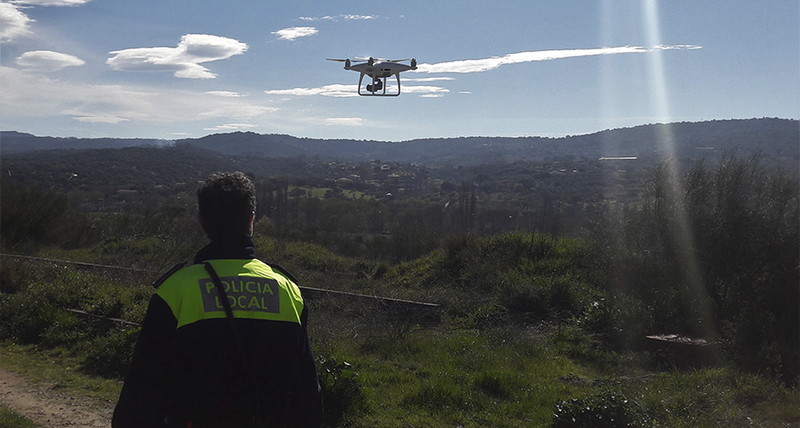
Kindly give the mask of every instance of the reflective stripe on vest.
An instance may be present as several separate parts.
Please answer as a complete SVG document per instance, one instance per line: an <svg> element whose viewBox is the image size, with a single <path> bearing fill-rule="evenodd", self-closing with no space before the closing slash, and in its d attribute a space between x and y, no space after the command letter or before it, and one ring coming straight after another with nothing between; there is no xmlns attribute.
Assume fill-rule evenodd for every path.
<svg viewBox="0 0 800 428"><path fill-rule="evenodd" d="M240 318L282 321L299 323L304 305L299 289L294 283L258 259L246 260L214 260L210 262L219 276L235 317ZM169 306L178 321L177 328L205 319L225 318L224 306L212 280L202 264L197 264L180 269L171 276L158 288L157 293Z"/></svg>

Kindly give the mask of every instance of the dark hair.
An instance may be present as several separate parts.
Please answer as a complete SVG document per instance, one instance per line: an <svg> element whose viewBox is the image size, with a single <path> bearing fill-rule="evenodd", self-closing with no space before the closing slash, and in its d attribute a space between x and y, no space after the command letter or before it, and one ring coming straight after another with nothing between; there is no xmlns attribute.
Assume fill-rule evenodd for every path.
<svg viewBox="0 0 800 428"><path fill-rule="evenodd" d="M199 216L204 230L211 240L218 240L226 237L247 234L249 230L249 223L250 215L255 212L256 207L255 186L247 176L240 172L231 173L214 173L197 191Z"/></svg>

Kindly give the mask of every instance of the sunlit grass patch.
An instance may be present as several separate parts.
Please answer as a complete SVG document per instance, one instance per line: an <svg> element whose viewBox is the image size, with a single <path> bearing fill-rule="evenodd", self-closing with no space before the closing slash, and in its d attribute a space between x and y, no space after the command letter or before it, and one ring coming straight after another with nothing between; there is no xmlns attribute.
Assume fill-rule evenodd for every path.
<svg viewBox="0 0 800 428"><path fill-rule="evenodd" d="M41 426L11 410L4 407L0 407L0 428L38 428Z"/></svg>
<svg viewBox="0 0 800 428"><path fill-rule="evenodd" d="M550 345L537 338L512 338L509 331L497 331L458 330L445 332L417 331L399 339L373 338L365 340L361 347L362 356L355 359L354 366L360 372L371 397L372 409L382 409L380 414L397 423L378 424L382 426L402 426L401 421L431 425L451 424L467 426L541 426L550 421L557 398L583 390L586 386L567 383L559 379L575 372L582 373L582 369L556 353ZM369 421L377 421L379 415L373 413L365 417Z"/></svg>
<svg viewBox="0 0 800 428"><path fill-rule="evenodd" d="M36 384L48 384L72 394L97 398L102 400L115 402L118 397L122 385L121 380L87 375L79 370L83 360L64 348L42 349L34 345L18 345L6 341L0 343L0 353L2 353L2 367L17 372L24 376L27 380Z"/></svg>

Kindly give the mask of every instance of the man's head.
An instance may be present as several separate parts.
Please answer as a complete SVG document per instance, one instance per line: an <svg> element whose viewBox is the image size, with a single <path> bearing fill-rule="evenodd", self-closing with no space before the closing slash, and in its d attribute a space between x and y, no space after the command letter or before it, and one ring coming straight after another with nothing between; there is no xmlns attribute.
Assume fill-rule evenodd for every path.
<svg viewBox="0 0 800 428"><path fill-rule="evenodd" d="M200 223L207 236L213 241L221 240L227 237L251 234L253 217L256 208L255 187L250 179L240 172L232 173L215 173L201 186L197 193Z"/></svg>

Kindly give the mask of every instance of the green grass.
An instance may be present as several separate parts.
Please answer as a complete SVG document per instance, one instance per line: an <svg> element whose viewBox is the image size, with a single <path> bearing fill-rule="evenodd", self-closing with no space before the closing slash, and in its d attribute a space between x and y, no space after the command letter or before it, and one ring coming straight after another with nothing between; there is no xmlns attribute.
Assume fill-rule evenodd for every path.
<svg viewBox="0 0 800 428"><path fill-rule="evenodd" d="M18 414L11 410L4 407L0 407L0 428L39 428L39 425L21 415Z"/></svg>
<svg viewBox="0 0 800 428"><path fill-rule="evenodd" d="M507 427L552 426L557 409L570 416L581 410L586 418L609 414L611 408L630 416L642 426L687 427L746 426L782 427L800 421L800 394L768 378L744 374L728 368L712 368L684 371L651 372L622 363L612 368L587 366L570 357L574 343L564 346L564 333L534 334L507 327L482 330L446 329L418 329L399 335L362 331L365 335L330 334L322 341L320 328L312 333L317 356L350 363L351 389L340 394L354 394L353 386L363 394L364 407L357 412L344 412L340 426L361 427L453 426L474 427L486 426ZM81 371L79 359L62 349L44 350L32 345L22 346L6 342L0 345L3 366L21 374L35 383L48 383L69 393L116 401L121 385L120 380L89 376Z"/></svg>
<svg viewBox="0 0 800 428"><path fill-rule="evenodd" d="M501 332L460 331L434 332L419 331L402 339L375 338L362 344L363 360L357 360L355 368L364 367L364 381L377 411L373 412L356 426L407 426L412 425L435 426L545 426L552 417L552 409L558 397L575 393L582 388L560 382L559 378L567 375L572 371L584 372L564 357L554 354L550 348L534 339L523 339L509 343Z"/></svg>
<svg viewBox="0 0 800 428"><path fill-rule="evenodd" d="M0 354L2 354L2 366L23 376L33 384L48 384L57 389L77 395L91 397L114 402L118 399L122 384L121 380L87 375L80 370L82 360L63 348L43 349L34 345L19 345L6 341L0 343Z"/></svg>
<svg viewBox="0 0 800 428"><path fill-rule="evenodd" d="M335 413L338 426L361 427L483 427L560 427L562 421L581 421L569 426L603 427L611 417L636 426L692 427L749 426L777 427L800 423L800 393L767 376L742 373L731 366L667 372L648 363L648 355L612 348L585 327L594 307L593 269L585 248L569 240L533 242L511 234L494 240L455 241L441 251L388 269L379 281L353 275L368 265L309 244L283 244L271 238L259 239L261 251L276 255L312 285L441 303L436 323L421 323L418 312L362 300L352 301L333 297L310 299L310 332L329 409ZM92 271L5 263L0 270L4 284L0 299L3 338L17 338L0 344L3 366L38 382L52 384L70 393L115 401L121 387L121 378L137 329L77 316L65 308L85 309L91 313L140 321L152 289L118 285L132 279L106 277ZM508 306L524 297L527 303L516 309ZM494 271L476 265L488 259Z"/></svg>

